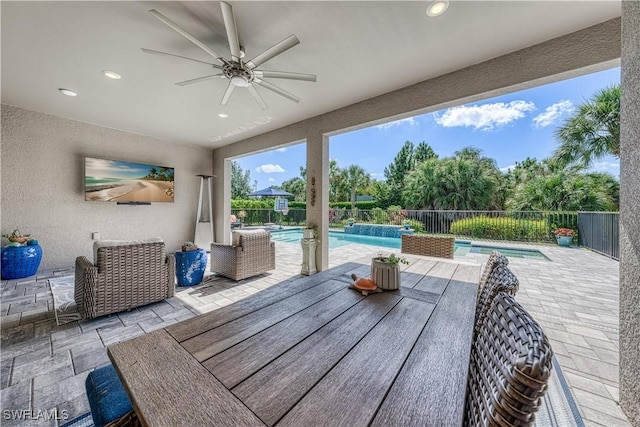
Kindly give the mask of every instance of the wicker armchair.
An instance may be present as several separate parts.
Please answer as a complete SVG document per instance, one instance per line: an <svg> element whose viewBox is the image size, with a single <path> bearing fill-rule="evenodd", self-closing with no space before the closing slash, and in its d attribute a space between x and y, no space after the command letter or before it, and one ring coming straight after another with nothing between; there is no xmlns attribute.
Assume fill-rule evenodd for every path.
<svg viewBox="0 0 640 427"><path fill-rule="evenodd" d="M465 426L531 426L535 420L535 413L542 404L552 366L552 351L547 338L539 324L532 319L526 310L509 295L505 293L499 293L493 301L484 323L472 346L465 410Z"/></svg>
<svg viewBox="0 0 640 427"><path fill-rule="evenodd" d="M519 282L517 278L505 264L497 262L489 275L485 285L480 290L478 297L476 306L475 329L475 333L478 334L494 299L500 292L505 292L514 298L519 288Z"/></svg>
<svg viewBox="0 0 640 427"><path fill-rule="evenodd" d="M95 242L94 249L95 264L82 256L76 259L74 298L82 318L91 318L127 310L173 297L175 289L175 259L172 254L167 254L165 246L161 239L150 239L139 241L103 241Z"/></svg>
<svg viewBox="0 0 640 427"><path fill-rule="evenodd" d="M497 251L492 251L484 268L479 284L480 292L486 284L491 273L496 265L501 264L507 267L509 262L506 256Z"/></svg>
<svg viewBox="0 0 640 427"><path fill-rule="evenodd" d="M211 246L210 271L237 281L252 276L263 273L269 270L275 269L275 244L270 239L270 234L263 230L232 231L232 245L224 245L213 243Z"/></svg>
<svg viewBox="0 0 640 427"><path fill-rule="evenodd" d="M402 253L454 259L455 239L454 237L434 236L424 235L402 234L401 251Z"/></svg>

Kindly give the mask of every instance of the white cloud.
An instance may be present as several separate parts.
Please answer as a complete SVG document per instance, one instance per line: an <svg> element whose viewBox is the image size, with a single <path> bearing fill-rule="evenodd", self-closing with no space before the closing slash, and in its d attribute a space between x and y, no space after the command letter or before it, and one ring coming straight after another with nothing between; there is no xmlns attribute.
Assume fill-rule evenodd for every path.
<svg viewBox="0 0 640 427"><path fill-rule="evenodd" d="M384 177L384 173L370 173L370 175L373 179L374 178Z"/></svg>
<svg viewBox="0 0 640 427"><path fill-rule="evenodd" d="M574 111L574 107L572 102L568 100L563 100L546 108L546 110L542 113L533 118L534 127L544 127L548 126L552 124L562 117Z"/></svg>
<svg viewBox="0 0 640 427"><path fill-rule="evenodd" d="M256 168L256 172L269 173L281 173L285 172L285 168L284 170L280 165L276 164L265 164Z"/></svg>
<svg viewBox="0 0 640 427"><path fill-rule="evenodd" d="M535 109L535 103L518 100L507 103L498 103L479 105L454 107L446 110L442 115L435 115L435 122L445 127L473 127L480 130L489 131L497 127L504 126L516 120L523 118L527 112Z"/></svg>
<svg viewBox="0 0 640 427"><path fill-rule="evenodd" d="M395 126L403 125L404 124L408 124L412 126L417 124L418 122L412 117L408 118L407 118L381 124L382 125L377 125L376 128L379 129L385 130Z"/></svg>
<svg viewBox="0 0 640 427"><path fill-rule="evenodd" d="M281 147L283 148L279 148L274 151L279 152L281 152L279 153L285 152L287 151L287 147Z"/></svg>
<svg viewBox="0 0 640 427"><path fill-rule="evenodd" d="M504 173L508 172L509 171L514 169L516 165L514 163L513 165L509 165L501 168L499 170Z"/></svg>
<svg viewBox="0 0 640 427"><path fill-rule="evenodd" d="M271 177L269 177L268 181L271 182L275 182L275 179Z"/></svg>

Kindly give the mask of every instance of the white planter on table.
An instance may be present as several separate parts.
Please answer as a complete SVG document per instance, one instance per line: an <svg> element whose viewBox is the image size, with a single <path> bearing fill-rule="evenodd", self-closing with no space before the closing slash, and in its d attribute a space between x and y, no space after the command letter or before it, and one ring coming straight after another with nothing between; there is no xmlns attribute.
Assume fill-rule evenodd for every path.
<svg viewBox="0 0 640 427"><path fill-rule="evenodd" d="M377 287L383 290L397 290L400 286L400 270L398 264L393 264L372 258L371 267L371 279L373 280Z"/></svg>

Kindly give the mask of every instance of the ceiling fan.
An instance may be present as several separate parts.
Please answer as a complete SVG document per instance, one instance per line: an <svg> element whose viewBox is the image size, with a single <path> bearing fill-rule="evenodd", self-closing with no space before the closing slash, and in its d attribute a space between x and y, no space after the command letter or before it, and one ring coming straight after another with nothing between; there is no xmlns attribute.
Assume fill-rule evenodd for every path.
<svg viewBox="0 0 640 427"><path fill-rule="evenodd" d="M220 104L227 105L231 95L236 87L246 88L263 110L268 108L263 99L257 91L255 85L261 86L297 103L301 100L294 95L263 79L268 78L275 78L316 82L316 75L278 71L258 70L259 66L296 45L300 43L296 35L291 35L258 55L249 61L244 61L244 49L240 44L236 24L231 5L225 2L220 2L231 55L231 59L226 59L212 50L202 42L155 9L148 11L169 27L199 47L216 60L220 65L178 55L144 48L141 50L146 53L170 56L207 64L219 71L218 73L176 83L176 85L183 86L214 79L229 79L228 85L222 97Z"/></svg>

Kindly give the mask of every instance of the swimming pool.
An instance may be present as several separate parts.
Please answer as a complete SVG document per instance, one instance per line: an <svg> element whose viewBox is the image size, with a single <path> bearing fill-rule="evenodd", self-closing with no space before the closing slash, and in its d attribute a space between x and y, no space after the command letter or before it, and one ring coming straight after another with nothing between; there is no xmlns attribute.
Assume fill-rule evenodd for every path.
<svg viewBox="0 0 640 427"><path fill-rule="evenodd" d="M548 258L538 250L514 248L473 244L467 241L455 241L455 256L464 256L470 253L489 254L496 249L508 257L544 260L548 260ZM401 249L401 239L395 238L349 234L341 232L333 231L329 231L329 248L332 249L344 246L350 244L361 244L396 249ZM272 240L280 242L295 244L299 244L302 237L302 229L287 229L285 230L271 230Z"/></svg>

